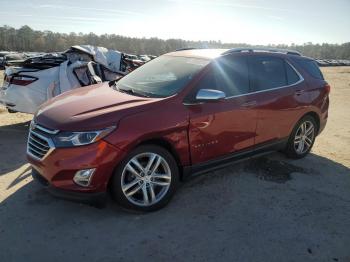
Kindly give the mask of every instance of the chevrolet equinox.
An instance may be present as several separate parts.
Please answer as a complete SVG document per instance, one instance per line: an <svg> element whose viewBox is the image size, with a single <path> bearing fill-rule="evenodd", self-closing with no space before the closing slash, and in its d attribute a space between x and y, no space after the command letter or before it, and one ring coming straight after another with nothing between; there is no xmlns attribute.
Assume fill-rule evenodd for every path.
<svg viewBox="0 0 350 262"><path fill-rule="evenodd" d="M235 160L277 150L283 151L289 158L302 158L310 152L316 137L324 128L327 122L330 89L315 61L294 51L265 49L240 49L228 50L200 49L179 50L159 57L147 63L138 69L118 80L77 89L57 96L40 107L31 122L27 146L27 157L32 166L33 177L43 183L52 194L73 200L103 203L108 191L122 207L141 211L150 211L159 209L167 204L181 181L192 175L230 164Z"/></svg>

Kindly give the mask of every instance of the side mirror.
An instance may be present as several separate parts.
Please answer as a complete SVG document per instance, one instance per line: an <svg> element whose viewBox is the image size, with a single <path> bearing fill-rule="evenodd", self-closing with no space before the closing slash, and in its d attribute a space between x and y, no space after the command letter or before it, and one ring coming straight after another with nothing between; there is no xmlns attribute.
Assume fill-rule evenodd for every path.
<svg viewBox="0 0 350 262"><path fill-rule="evenodd" d="M221 100L225 98L226 96L227 95L223 92L218 90L208 89L200 89L197 94L196 96L196 100L201 101L213 102Z"/></svg>

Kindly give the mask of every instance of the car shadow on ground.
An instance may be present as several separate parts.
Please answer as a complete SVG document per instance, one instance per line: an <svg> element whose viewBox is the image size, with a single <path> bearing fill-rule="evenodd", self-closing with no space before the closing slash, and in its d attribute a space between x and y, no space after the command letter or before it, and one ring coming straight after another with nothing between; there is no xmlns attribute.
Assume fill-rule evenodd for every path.
<svg viewBox="0 0 350 262"><path fill-rule="evenodd" d="M27 162L25 152L28 132L30 121L11 125L0 126L0 156L1 160L0 171L0 176L15 170L22 166Z"/></svg>
<svg viewBox="0 0 350 262"><path fill-rule="evenodd" d="M148 214L132 213L122 210L110 200L106 208L98 209L88 205L65 201L52 197L36 182L30 181L16 190L0 203L0 253L8 261L17 261L24 257L29 261L62 261L68 254L72 260L89 258L89 261L133 261L141 259L156 261L172 260L177 261L192 260L196 261L209 260L215 261L219 256L222 260L245 261L285 261L286 256L293 257L294 261L308 261L313 260L342 261L349 258L348 245L350 241L350 191L350 169L341 164L312 153L304 159L295 161L287 160L282 154L274 153L267 156L246 161L196 177L183 184L168 206L160 211ZM25 137L8 147L7 142L14 141L18 133L9 134L10 140L1 140L1 146L13 151L18 160L7 158L10 163L9 168L1 171L0 176L11 175L13 179L2 190L11 190L20 182L29 178L30 170L25 161ZM19 169L15 176L10 172ZM27 129L26 124L18 129Z"/></svg>

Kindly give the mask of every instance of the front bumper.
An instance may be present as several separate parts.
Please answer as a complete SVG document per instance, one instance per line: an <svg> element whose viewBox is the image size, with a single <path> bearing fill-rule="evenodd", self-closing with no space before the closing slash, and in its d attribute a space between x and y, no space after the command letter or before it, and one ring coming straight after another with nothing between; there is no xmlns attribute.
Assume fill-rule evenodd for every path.
<svg viewBox="0 0 350 262"><path fill-rule="evenodd" d="M55 189L63 190L65 192L73 192L85 194L92 194L104 193L107 191L108 183L116 166L124 156L124 152L102 140L100 141L89 145L69 148L56 148L42 160L38 160L27 154L27 158L33 169L33 173L41 175L40 176L46 185L53 191L58 194ZM94 168L95 170L89 185L85 187L77 185L72 179L78 170ZM68 194L74 198L73 194Z"/></svg>
<svg viewBox="0 0 350 262"><path fill-rule="evenodd" d="M107 192L85 193L65 190L58 188L55 187L49 184L47 180L37 171L34 169L32 169L32 176L34 180L38 182L45 187L48 192L54 196L57 197L68 200L73 201L90 204L98 206L104 206L106 202L107 198Z"/></svg>

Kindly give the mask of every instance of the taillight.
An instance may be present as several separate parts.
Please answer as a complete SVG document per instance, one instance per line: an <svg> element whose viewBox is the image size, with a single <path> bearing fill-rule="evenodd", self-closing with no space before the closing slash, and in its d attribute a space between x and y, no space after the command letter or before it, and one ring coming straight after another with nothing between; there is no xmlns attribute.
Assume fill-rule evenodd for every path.
<svg viewBox="0 0 350 262"><path fill-rule="evenodd" d="M327 83L326 83L324 87L326 91L327 94L329 94L331 89L330 85Z"/></svg>
<svg viewBox="0 0 350 262"><path fill-rule="evenodd" d="M29 85L37 80L37 78L29 76L25 76L17 75L18 76L13 76L11 77L9 82L12 84L23 86Z"/></svg>

